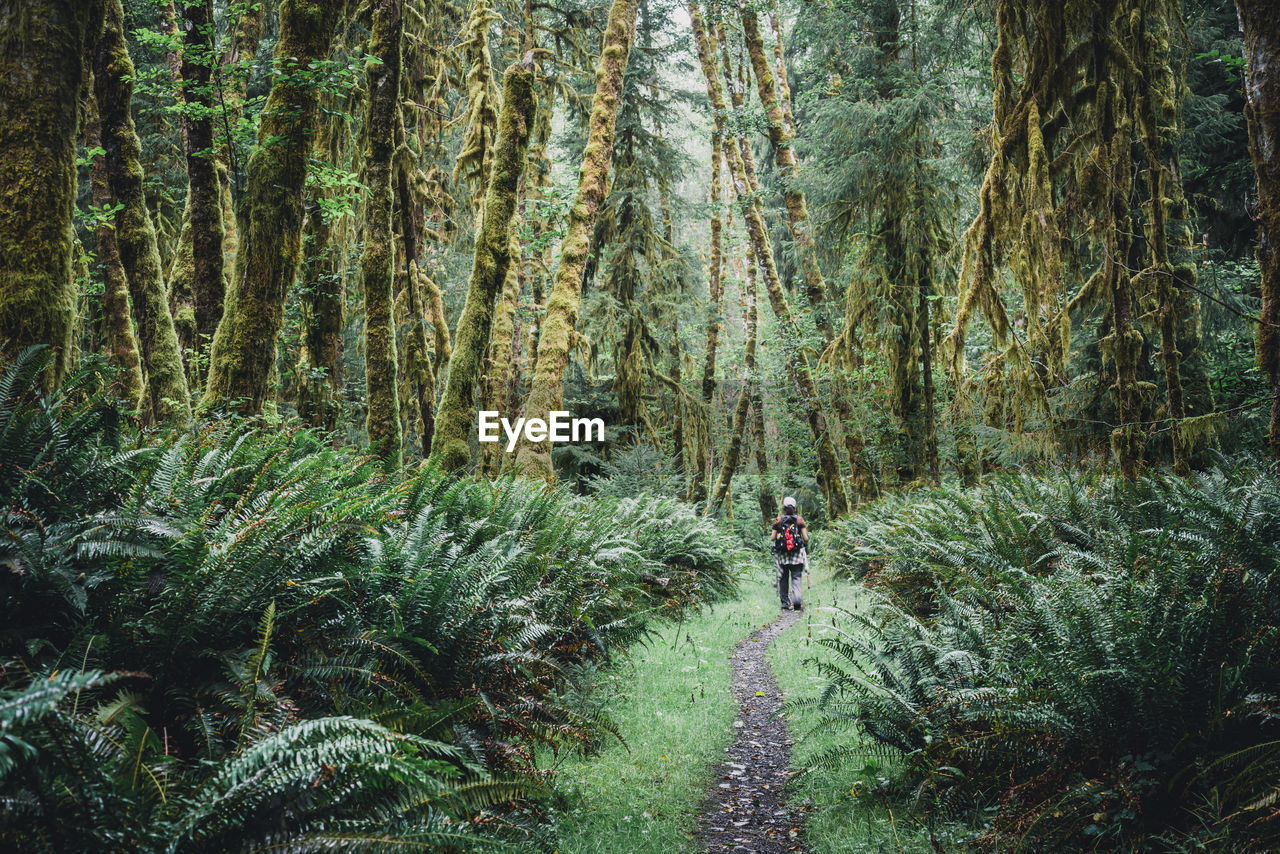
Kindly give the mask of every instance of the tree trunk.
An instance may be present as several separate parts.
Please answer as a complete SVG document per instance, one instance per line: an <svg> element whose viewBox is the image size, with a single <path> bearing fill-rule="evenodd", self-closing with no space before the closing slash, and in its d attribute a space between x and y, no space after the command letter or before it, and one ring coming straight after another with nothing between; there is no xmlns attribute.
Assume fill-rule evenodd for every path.
<svg viewBox="0 0 1280 854"><path fill-rule="evenodd" d="M925 442L930 478L935 486L939 486L941 477L934 400L932 341L932 331L930 317L930 291L923 286L919 290L918 321L920 325L920 357L925 417Z"/></svg>
<svg viewBox="0 0 1280 854"><path fill-rule="evenodd" d="M774 76L764 50L756 13L745 4L740 7L743 32L757 85L758 94L768 122L768 133L776 164L781 175L786 219L805 280L807 297L818 328L826 344L830 344L834 335L826 311L826 290L824 278L817 261L815 246L811 234L805 194L799 189L800 165L795 154L793 133L785 117L775 90ZM781 53L781 41L777 51Z"/></svg>
<svg viewBox="0 0 1280 854"><path fill-rule="evenodd" d="M747 336L745 350L745 366L732 424L730 445L723 459L719 473L706 509L707 516L716 514L726 501L732 502L731 486L733 477L742 458L742 450L752 399L758 396L756 385L758 381L756 356L758 331L757 291L753 283L747 294L747 307L745 313L747 324Z"/></svg>
<svg viewBox="0 0 1280 854"><path fill-rule="evenodd" d="M560 263L551 292L537 350L537 362L524 412L526 417L546 417L562 405L564 376L576 331L584 268L596 214L606 195L617 109L637 18L638 0L613 0L596 73L596 85L576 200L570 211L561 249ZM522 474L550 481L554 479L549 441L521 445L515 466Z"/></svg>
<svg viewBox="0 0 1280 854"><path fill-rule="evenodd" d="M119 394L147 421L145 388L140 359L130 311L127 281L116 244L114 227L101 219L96 227L97 255L103 271L104 289L102 299L106 325L107 345L112 363L120 369ZM98 154L93 156L89 171L93 205L101 210L107 210L115 203L109 185L104 156ZM84 147L88 151L101 148L101 126L95 97L89 95L85 114Z"/></svg>
<svg viewBox="0 0 1280 854"><path fill-rule="evenodd" d="M74 237L72 215L77 191L76 139L85 47L96 19L89 3L72 0L30 1L0 5L0 155L0 360L10 364L19 352L29 345L45 345L53 349L53 361L43 379L46 390L58 386L68 366L78 294L72 271Z"/></svg>
<svg viewBox="0 0 1280 854"><path fill-rule="evenodd" d="M475 417L474 396L493 325L494 307L512 260L511 224L515 213L517 192L525 165L535 103L532 53L527 53L523 61L508 68L503 76L503 94L482 216L481 229L477 237L467 295L457 328L456 342L441 403L438 409L431 451L445 470L460 469L470 461L469 437Z"/></svg>
<svg viewBox="0 0 1280 854"><path fill-rule="evenodd" d="M192 251L192 282L194 294L194 314L197 349L212 338L221 317L225 286L223 263L223 232L221 199L214 147L213 115L216 106L212 85L214 22L212 0L183 0L183 48L182 63L183 95L187 105L194 108L186 116L187 131L185 149L189 186L188 204Z"/></svg>
<svg viewBox="0 0 1280 854"><path fill-rule="evenodd" d="M710 233L710 255L708 273L709 300L707 314L705 354L701 382L701 393L703 403L709 413L714 396L717 352L723 326L721 315L724 289L723 274L723 223L720 205L722 198L722 169L724 138L718 127L722 122L717 122L711 136ZM708 456L712 448L696 448L696 464L692 473L690 497L697 503L706 498L706 481L709 467Z"/></svg>
<svg viewBox="0 0 1280 854"><path fill-rule="evenodd" d="M520 282L521 248L513 226L511 235L510 262L507 269L486 355L485 386L483 405L485 409L499 412L504 416L512 411L515 399L512 388L519 378L515 356L515 343L518 333L515 322L517 306L521 290ZM499 475L505 453L501 443L485 444L481 450L481 468L484 475L492 478Z"/></svg>
<svg viewBox="0 0 1280 854"><path fill-rule="evenodd" d="M403 20L403 0L380 0L375 6L368 53L381 61L367 67L368 96L365 131L367 138L365 158L368 189L363 250L359 264L365 300L366 424L370 448L390 471L399 467L403 457L397 384L396 338L393 311L394 262L392 172L399 101Z"/></svg>
<svg viewBox="0 0 1280 854"><path fill-rule="evenodd" d="M342 371L342 336L345 308L344 278L338 260L341 249L333 244L331 224L324 219L318 197L308 205L302 263L300 304L302 319L302 334L298 388L298 415L308 424L330 432L336 428L341 409ZM318 186L310 191L316 194L323 192Z"/></svg>
<svg viewBox="0 0 1280 854"><path fill-rule="evenodd" d="M419 208L415 208L408 169L403 167L398 170L397 183L402 241L404 245L404 269L409 328L406 338L405 366L416 395L415 402L421 431L420 438L421 451L424 458L428 455L434 434L435 381L427 346L424 309L422 297L419 250ZM405 134L402 126L400 132L402 140Z"/></svg>
<svg viewBox="0 0 1280 854"><path fill-rule="evenodd" d="M259 132L260 145L248 162L246 186L239 207L238 245L232 284L226 293L223 315L214 337L210 359L210 375L204 398L205 402L233 401L242 414L260 414L267 398L287 293L298 268L307 171L318 96L317 87L286 74L274 82L263 111ZM281 69L292 73L327 55L335 25L344 9L338 0L283 0L280 9L280 33L274 56Z"/></svg>
<svg viewBox="0 0 1280 854"><path fill-rule="evenodd" d="M1253 164L1257 175L1259 236L1257 255L1261 271L1262 310L1257 343L1257 361L1267 377L1272 401L1269 428L1269 442L1272 452L1280 455L1280 7L1272 0L1235 0L1245 44L1245 54L1248 64L1245 87L1247 96L1246 114Z"/></svg>
<svg viewBox="0 0 1280 854"><path fill-rule="evenodd" d="M127 50L124 34L124 15L121 0L105 0L103 28L94 51L94 87L100 114L109 185L120 209L116 214L116 242L129 285L133 312L139 335L151 409L156 420L180 427L185 426L191 415L187 385L174 324L169 308L156 234L146 203L140 145L130 111L135 70Z"/></svg>
<svg viewBox="0 0 1280 854"><path fill-rule="evenodd" d="M770 240L756 192L755 176L751 166L749 141L740 137L737 146L727 145L725 149L729 161L731 177L748 232L750 246L760 272L764 279L769 300L783 336L793 341L799 341L799 330L792 314L779 278ZM834 518L848 511L848 501L834 449L807 357L797 349L788 361L788 368L797 387L801 404L815 442L819 464L819 479L827 501L829 514ZM696 3L690 2L689 7L699 57L706 77L716 118L724 132L723 96L718 92L720 87L713 63L713 46Z"/></svg>

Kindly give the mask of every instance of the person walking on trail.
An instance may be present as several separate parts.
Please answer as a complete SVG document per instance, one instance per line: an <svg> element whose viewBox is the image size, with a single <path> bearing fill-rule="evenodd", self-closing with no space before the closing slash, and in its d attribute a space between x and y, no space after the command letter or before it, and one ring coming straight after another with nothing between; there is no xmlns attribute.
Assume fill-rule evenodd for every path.
<svg viewBox="0 0 1280 854"><path fill-rule="evenodd" d="M771 536L777 573L777 586L782 609L803 611L802 578L807 569L807 545L809 537L805 521L797 512L796 501L792 496L783 499L783 512L773 522Z"/></svg>

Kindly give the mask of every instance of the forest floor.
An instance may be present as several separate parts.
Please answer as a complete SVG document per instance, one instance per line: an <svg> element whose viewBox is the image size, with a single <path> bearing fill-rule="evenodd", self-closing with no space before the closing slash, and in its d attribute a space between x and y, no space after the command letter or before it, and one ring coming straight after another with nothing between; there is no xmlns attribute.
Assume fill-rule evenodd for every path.
<svg viewBox="0 0 1280 854"><path fill-rule="evenodd" d="M798 708L772 718L783 701L816 696L822 681L805 661L823 652L817 641L830 631L828 607L861 608L867 595L847 582L831 578L816 559L803 613L780 612L773 584L773 568L763 559L745 574L739 598L709 607L682 623L667 626L649 642L598 675L594 694L618 726L621 740L610 740L597 754L566 753L553 762L565 807L558 819L556 849L559 854L693 854L704 852L793 851L888 853L934 852L926 831L891 813L873 794L888 765L871 754L796 778L795 773L832 748L849 746L854 734L820 727L816 712ZM739 777L754 778L756 794L735 787ZM752 800L749 810L742 802L726 814L723 802ZM761 834L781 847L755 845ZM734 849L736 838L751 840Z"/></svg>

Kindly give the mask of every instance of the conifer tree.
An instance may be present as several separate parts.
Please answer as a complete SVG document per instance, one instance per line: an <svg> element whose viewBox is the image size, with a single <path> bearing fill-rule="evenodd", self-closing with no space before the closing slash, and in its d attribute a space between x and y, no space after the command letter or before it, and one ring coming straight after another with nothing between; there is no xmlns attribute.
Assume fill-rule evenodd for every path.
<svg viewBox="0 0 1280 854"><path fill-rule="evenodd" d="M402 458L402 440L397 383L396 333L393 317L394 247L392 173L399 108L402 58L403 0L378 0L374 8L369 53L375 60L367 68L367 103L364 133L366 182L369 189L365 210L364 237L360 265L365 307L366 426L371 450L381 458L388 469L398 468Z"/></svg>

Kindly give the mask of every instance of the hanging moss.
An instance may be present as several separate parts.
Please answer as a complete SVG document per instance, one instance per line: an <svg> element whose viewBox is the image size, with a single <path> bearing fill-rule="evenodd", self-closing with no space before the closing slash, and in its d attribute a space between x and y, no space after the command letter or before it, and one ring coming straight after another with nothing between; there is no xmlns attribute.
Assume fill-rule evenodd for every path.
<svg viewBox="0 0 1280 854"><path fill-rule="evenodd" d="M462 47L467 65L466 89L467 105L464 120L465 133L461 151L455 163L454 174L455 181L465 178L474 186L473 198L477 216L481 213L482 202L487 185L499 119L498 94L490 63L489 28L501 18L485 0L479 0L472 7L464 32Z"/></svg>
<svg viewBox="0 0 1280 854"><path fill-rule="evenodd" d="M191 414L187 384L173 319L170 313L155 229L147 205L141 161L141 149L131 114L135 70L128 53L124 33L124 14L120 0L104 0L104 24L94 51L94 85L100 116L108 180L119 208L115 218L116 242L128 282L145 372L150 408L157 420L180 428L188 424Z"/></svg>
<svg viewBox="0 0 1280 854"><path fill-rule="evenodd" d="M980 308L994 330L995 358L1009 371L1003 389L1010 427L1020 432L1037 411L1053 429L1054 417L1048 406L1049 391L1065 384L1064 362L1069 349L1071 313L1091 304L1103 304L1110 315L1110 333L1100 343L1115 380L1111 388L1120 422L1112 434L1112 447L1125 477L1135 477L1145 455L1144 410L1154 387L1140 377L1145 343L1138 320L1139 297L1154 293L1163 340L1162 355L1171 400L1166 412L1175 422L1184 417L1175 324L1171 324L1174 304L1166 208L1178 192L1171 186L1163 139L1176 104L1177 80L1168 63L1169 35L1180 27L1180 11L1174 0L1103 2L1096 0L1038 0L1030 4L1001 0L996 5L998 41L992 63L995 87L992 156L982 190L980 211L966 234L961 277L964 289L948 346L952 377L962 386L964 334L975 310ZM1022 329L1013 331L996 280L1001 267L1007 268L1022 289ZM1130 213L1141 205L1130 176L1135 169L1148 177L1143 221ZM1187 450L1175 439L1175 465L1184 470ZM1128 237L1136 229L1148 238L1136 243ZM1074 296L1066 287L1078 276Z"/></svg>
<svg viewBox="0 0 1280 854"><path fill-rule="evenodd" d="M504 74L502 104L480 231L477 237L467 296L457 327L456 342L440 406L437 411L432 453L446 469L459 469L470 462L470 436L475 420L475 387L481 376L482 362L492 330L495 302L506 278L512 255L511 224L515 213L517 190L524 170L535 104L532 54L527 54L524 60L509 67Z"/></svg>
<svg viewBox="0 0 1280 854"><path fill-rule="evenodd" d="M53 349L55 355L43 381L50 390L60 382L68 364L77 293L72 273L73 234L72 215L76 192L75 145L85 46L92 37L90 4L65 0L32 0L0 6L0 168L0 361L11 361L28 345L44 345Z"/></svg>
<svg viewBox="0 0 1280 854"><path fill-rule="evenodd" d="M546 418L549 412L560 409L563 398L563 382L576 329L582 279L596 213L605 198L618 103L637 19L637 0L613 0L596 71L596 87L589 120L587 142L583 150L578 192L570 212L560 252L560 259L538 345L536 366L524 412L526 417ZM523 444L518 451L516 467L521 474L550 481L554 478L549 442Z"/></svg>
<svg viewBox="0 0 1280 854"><path fill-rule="evenodd" d="M296 273L300 250L306 179L317 101L317 88L286 73L276 79L268 96L259 126L259 145L248 162L246 186L238 205L237 247L232 282L225 295L223 315L214 337L210 358L210 375L203 399L206 404L233 402L242 413L260 414L270 392L270 378L288 290ZM277 68L292 72L326 56L343 3L326 0L284 0L280 7L280 34L275 53Z"/></svg>

